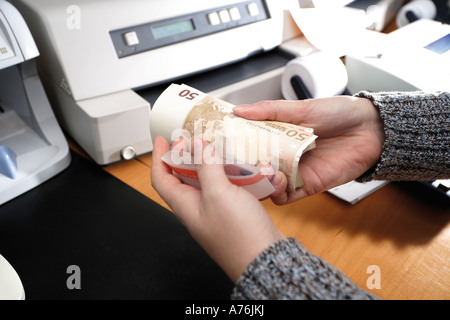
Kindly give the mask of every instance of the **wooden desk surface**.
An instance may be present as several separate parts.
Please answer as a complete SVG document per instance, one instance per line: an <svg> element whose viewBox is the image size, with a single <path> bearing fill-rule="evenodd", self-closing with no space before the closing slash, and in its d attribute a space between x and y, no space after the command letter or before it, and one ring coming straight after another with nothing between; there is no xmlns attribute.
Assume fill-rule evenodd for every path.
<svg viewBox="0 0 450 320"><path fill-rule="evenodd" d="M385 299L450 299L450 208L447 201L444 205L433 202L413 192L401 184L391 183L354 205L348 204L327 193L319 194L285 206L276 206L269 200L264 200L263 204L279 229L287 236L296 237L309 251L322 258L342 271L362 288L372 292ZM150 181L151 155L146 155L137 159L104 167L105 170L163 206L168 208L153 188ZM370 289L366 286L369 278L376 273L369 266L379 266L381 289Z"/></svg>

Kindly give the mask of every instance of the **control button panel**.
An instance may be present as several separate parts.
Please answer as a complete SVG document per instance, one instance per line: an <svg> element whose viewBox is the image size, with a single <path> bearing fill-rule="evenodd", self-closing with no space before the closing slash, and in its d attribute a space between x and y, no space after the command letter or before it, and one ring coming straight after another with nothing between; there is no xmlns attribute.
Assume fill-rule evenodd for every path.
<svg viewBox="0 0 450 320"><path fill-rule="evenodd" d="M219 11L219 17L221 22L223 23L227 23L231 21L231 18L229 14L228 10L223 10Z"/></svg>
<svg viewBox="0 0 450 320"><path fill-rule="evenodd" d="M212 12L208 14L208 18L210 23L210 25L217 25L221 23L227 23L231 21L239 21L242 17L240 11L238 7L233 7L227 10L222 10L218 12Z"/></svg>
<svg viewBox="0 0 450 320"><path fill-rule="evenodd" d="M270 19L270 15L264 0L248 0L230 5L167 19L152 22L145 24L112 31L110 33L118 58L122 58L147 51L211 34L224 31L268 19Z"/></svg>
<svg viewBox="0 0 450 320"><path fill-rule="evenodd" d="M259 9L257 4L253 2L253 3L248 4L247 7L248 11L251 16L258 16L259 14Z"/></svg>
<svg viewBox="0 0 450 320"><path fill-rule="evenodd" d="M229 13L231 18L233 21L237 21L241 19L241 15L239 9L240 8L234 7L230 9L229 8Z"/></svg>
<svg viewBox="0 0 450 320"><path fill-rule="evenodd" d="M221 21L217 12L212 12L208 14L208 18L209 24L213 26L217 25L221 23Z"/></svg>
<svg viewBox="0 0 450 320"><path fill-rule="evenodd" d="M127 46L134 46L139 44L139 40L137 35L135 31L131 31L133 32L128 32L124 34L125 44L126 42Z"/></svg>

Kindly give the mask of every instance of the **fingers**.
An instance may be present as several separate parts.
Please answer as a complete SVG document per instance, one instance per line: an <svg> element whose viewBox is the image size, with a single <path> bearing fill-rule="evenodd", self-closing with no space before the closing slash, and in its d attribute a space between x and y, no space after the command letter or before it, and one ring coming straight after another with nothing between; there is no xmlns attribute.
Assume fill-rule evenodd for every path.
<svg viewBox="0 0 450 320"><path fill-rule="evenodd" d="M307 190L303 188L297 188L294 193L287 190L287 184L288 182L286 177L283 172L278 171L274 176L271 182L275 189L275 191L270 195L271 201L277 205L285 205L296 201L304 198L308 196Z"/></svg>
<svg viewBox="0 0 450 320"><path fill-rule="evenodd" d="M288 201L287 183L288 183L286 176L280 171L278 171L273 177L271 181L272 184L275 189L275 190L270 196L271 199L275 204L280 205L286 204Z"/></svg>
<svg viewBox="0 0 450 320"><path fill-rule="evenodd" d="M197 172L200 183L202 189L202 193L207 194L207 195L215 192L221 189L221 188L229 186L231 183L228 179L225 172L224 166L222 163L222 161L216 153L214 147L210 144L201 141L195 140L194 143L194 150L195 154L201 154L202 158L202 161Z"/></svg>
<svg viewBox="0 0 450 320"><path fill-rule="evenodd" d="M152 154L152 180L153 182L154 178L159 179L161 175L165 172L169 172L170 170L166 167L161 159L161 158L165 153L169 151L169 145L166 139L162 137L158 136L155 140L154 142Z"/></svg>
<svg viewBox="0 0 450 320"><path fill-rule="evenodd" d="M269 120L293 123L299 123L303 121L311 108L310 105L312 100L288 101L278 100L280 101L263 101L250 105L243 105L233 108L233 112L237 115L251 120Z"/></svg>
<svg viewBox="0 0 450 320"><path fill-rule="evenodd" d="M151 182L153 187L160 195L167 204L172 208L177 205L177 201L180 190L178 190L180 187L183 188L188 186L182 184L172 173L172 170L160 159L164 154L169 151L169 147L168 143L165 138L161 137L157 137L154 142L152 154L151 177Z"/></svg>
<svg viewBox="0 0 450 320"><path fill-rule="evenodd" d="M270 163L268 162L262 162L258 164L258 168L259 168L262 175L266 176L269 180L270 182L274 177L275 173L274 169Z"/></svg>
<svg viewBox="0 0 450 320"><path fill-rule="evenodd" d="M171 150L180 151L185 151L189 150L188 147L186 140L182 138L179 138L179 139L173 142L171 148Z"/></svg>
<svg viewBox="0 0 450 320"><path fill-rule="evenodd" d="M240 168L231 166L224 167L221 160L216 153L213 146L205 142L199 140L193 142L192 147L195 154L201 155L202 161L198 169L198 177L202 189L202 193L207 197L219 195L232 185L226 174L238 174L232 170ZM183 185L172 173L171 169L165 165L161 158L169 149L168 142L162 137L157 137L154 142L154 146L152 158L151 178L152 184L164 200L172 207L176 206L178 202L177 191L181 186L189 188L187 185ZM286 191L288 182L285 175L280 171L273 173L273 168L269 165L263 163L260 167L263 174L267 176L276 190L269 196L275 204L282 205L290 202L290 194ZM174 145L173 149L178 149L181 145Z"/></svg>

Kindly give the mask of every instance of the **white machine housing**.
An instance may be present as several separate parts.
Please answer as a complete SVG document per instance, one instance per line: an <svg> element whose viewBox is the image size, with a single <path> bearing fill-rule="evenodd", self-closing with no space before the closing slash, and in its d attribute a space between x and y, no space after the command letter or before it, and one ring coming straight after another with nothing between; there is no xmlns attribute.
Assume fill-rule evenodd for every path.
<svg viewBox="0 0 450 320"><path fill-rule="evenodd" d="M0 0L0 126L0 145L8 147L14 152L16 160L16 172L13 178L0 174L0 205L39 185L64 170L70 163L70 155L67 142L57 122L37 72L35 60L40 55L36 45L25 21L17 9L8 2Z"/></svg>
<svg viewBox="0 0 450 320"><path fill-rule="evenodd" d="M370 56L346 55L345 60L349 79L347 89L353 94L361 90L378 91L412 91L416 90L433 91L450 91L450 25L427 19L421 19L394 31L387 35L386 43L380 45L380 51ZM439 44L439 48L435 51L433 48Z"/></svg>
<svg viewBox="0 0 450 320"><path fill-rule="evenodd" d="M174 0L120 0L116 1L102 0L12 0L24 16L32 31L41 53L39 60L39 71L60 123L98 164L107 164L153 151L149 125L150 104L132 89L153 85L243 59L254 53L269 50L281 44L283 40L283 5L291 1L267 0L213 0L191 1L188 5Z"/></svg>

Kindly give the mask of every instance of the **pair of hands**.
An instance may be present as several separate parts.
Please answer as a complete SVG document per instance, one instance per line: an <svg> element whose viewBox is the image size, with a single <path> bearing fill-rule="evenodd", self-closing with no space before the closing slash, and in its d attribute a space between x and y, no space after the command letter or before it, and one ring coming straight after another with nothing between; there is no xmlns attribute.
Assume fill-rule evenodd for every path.
<svg viewBox="0 0 450 320"><path fill-rule="evenodd" d="M383 127L378 112L370 100L363 98L340 96L328 98L296 101L265 101L249 106L238 106L233 110L236 115L253 120L273 120L298 124L313 128L318 136L315 148L302 156L299 166L300 173L305 185L294 192L287 192L287 178L282 172L277 172L271 180L276 190L271 196L272 202L282 205L319 193L356 178L372 167L378 160L381 154L384 137ZM163 137L157 137L154 142L151 176L153 186L194 238L220 267L225 271L232 281L236 282L254 258L270 245L284 237L272 222L269 216L260 202L245 190L230 183L225 174L222 164L201 164L198 172L201 190L182 183L172 174L170 169L161 161L161 157L169 150L169 144Z"/></svg>

